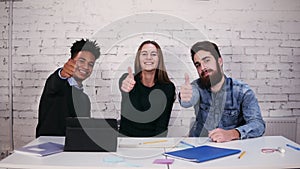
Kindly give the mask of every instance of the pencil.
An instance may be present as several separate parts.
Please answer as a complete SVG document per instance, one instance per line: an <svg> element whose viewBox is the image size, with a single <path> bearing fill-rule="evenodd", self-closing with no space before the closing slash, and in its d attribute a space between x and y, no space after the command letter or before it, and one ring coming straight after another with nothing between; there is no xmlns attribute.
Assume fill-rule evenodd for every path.
<svg viewBox="0 0 300 169"><path fill-rule="evenodd" d="M192 147L196 147L195 146L186 142L182 141L180 141L181 144Z"/></svg>
<svg viewBox="0 0 300 169"><path fill-rule="evenodd" d="M246 151L244 151L239 155L238 159L240 159L245 155Z"/></svg>
<svg viewBox="0 0 300 169"><path fill-rule="evenodd" d="M167 142L167 140L157 140L155 141L144 142L141 144L151 144L156 143Z"/></svg>

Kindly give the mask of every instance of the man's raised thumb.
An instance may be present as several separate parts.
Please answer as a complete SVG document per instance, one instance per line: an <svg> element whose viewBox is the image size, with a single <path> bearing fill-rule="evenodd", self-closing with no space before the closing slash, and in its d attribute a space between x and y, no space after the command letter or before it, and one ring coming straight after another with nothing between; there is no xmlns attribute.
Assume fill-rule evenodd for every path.
<svg viewBox="0 0 300 169"><path fill-rule="evenodd" d="M185 83L186 85L190 85L189 75L186 73L185 74Z"/></svg>

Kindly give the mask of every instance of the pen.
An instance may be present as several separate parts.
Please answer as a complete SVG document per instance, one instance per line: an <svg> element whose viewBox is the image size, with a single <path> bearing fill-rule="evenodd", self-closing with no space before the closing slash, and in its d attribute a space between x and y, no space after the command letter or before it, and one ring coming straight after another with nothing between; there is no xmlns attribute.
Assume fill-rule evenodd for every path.
<svg viewBox="0 0 300 169"><path fill-rule="evenodd" d="M238 159L240 159L245 155L246 151L244 151L239 155Z"/></svg>
<svg viewBox="0 0 300 169"><path fill-rule="evenodd" d="M181 144L192 147L196 147L195 146L186 142L182 141L180 141Z"/></svg>
<svg viewBox="0 0 300 169"><path fill-rule="evenodd" d="M167 140L155 140L157 141L152 141L144 142L141 144L152 144L156 143L167 142Z"/></svg>
<svg viewBox="0 0 300 169"><path fill-rule="evenodd" d="M294 149L300 151L300 148L289 144L286 144L286 146Z"/></svg>

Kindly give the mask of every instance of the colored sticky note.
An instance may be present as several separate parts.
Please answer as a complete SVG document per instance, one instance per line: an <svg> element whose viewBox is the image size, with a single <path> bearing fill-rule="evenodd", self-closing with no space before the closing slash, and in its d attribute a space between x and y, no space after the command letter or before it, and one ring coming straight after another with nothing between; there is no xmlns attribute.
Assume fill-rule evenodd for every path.
<svg viewBox="0 0 300 169"><path fill-rule="evenodd" d="M130 167L142 167L142 165L131 163L125 162L125 166Z"/></svg>
<svg viewBox="0 0 300 169"><path fill-rule="evenodd" d="M172 164L174 161L174 159L155 159L153 163L156 164Z"/></svg>
<svg viewBox="0 0 300 169"><path fill-rule="evenodd" d="M111 163L119 163L124 161L124 159L123 158L112 156L108 156L110 157L104 157L103 160L104 162Z"/></svg>

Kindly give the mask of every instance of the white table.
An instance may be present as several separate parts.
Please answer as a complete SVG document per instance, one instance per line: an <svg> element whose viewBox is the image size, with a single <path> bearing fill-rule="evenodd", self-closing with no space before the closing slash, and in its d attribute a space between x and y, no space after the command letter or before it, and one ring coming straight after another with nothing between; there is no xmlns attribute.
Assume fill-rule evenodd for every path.
<svg viewBox="0 0 300 169"><path fill-rule="evenodd" d="M14 153L1 161L0 162L0 168L18 168L49 169L75 169L79 168L90 169L98 169L107 168L112 169L113 167L122 168L163 168L165 169L169 167L164 164L153 164L154 159L166 158L161 154L165 151L168 151L182 149L184 145L178 144L180 140L183 140L194 145L209 145L227 148L232 148L239 149L246 152L242 159L238 159L239 154L234 155L221 158L201 163L196 163L175 159L174 163L168 166L172 169L175 168L181 169L188 168L258 168L300 168L300 151L298 151L285 146L287 144L291 144L300 147L300 145L293 142L281 136L265 136L260 138L239 140L223 143L206 142L207 138L148 138L144 139L136 138L118 138L119 146L117 152L113 153L97 152L64 152L44 157L38 157ZM49 141L59 143L64 143L64 137L41 137L29 143L28 145L32 145ZM281 147L287 151L284 154L277 152L266 154L261 152L261 148L276 148ZM148 141L152 141L157 139L162 140L168 139L168 142L157 143L141 146L137 143ZM176 149L169 146L177 145Z"/></svg>

